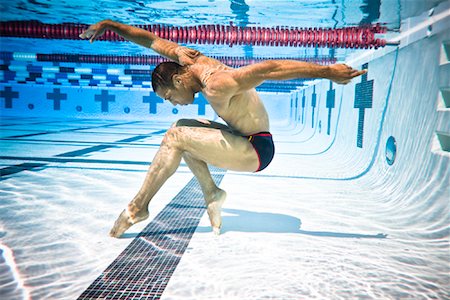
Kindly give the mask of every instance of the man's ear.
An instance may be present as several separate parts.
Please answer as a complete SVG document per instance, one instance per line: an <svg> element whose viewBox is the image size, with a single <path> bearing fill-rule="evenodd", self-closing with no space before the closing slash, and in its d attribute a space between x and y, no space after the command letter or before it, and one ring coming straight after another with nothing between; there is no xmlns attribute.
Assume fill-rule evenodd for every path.
<svg viewBox="0 0 450 300"><path fill-rule="evenodd" d="M173 76L172 79L173 85L176 87L180 87L182 84L182 80L180 75L178 74L177 74Z"/></svg>

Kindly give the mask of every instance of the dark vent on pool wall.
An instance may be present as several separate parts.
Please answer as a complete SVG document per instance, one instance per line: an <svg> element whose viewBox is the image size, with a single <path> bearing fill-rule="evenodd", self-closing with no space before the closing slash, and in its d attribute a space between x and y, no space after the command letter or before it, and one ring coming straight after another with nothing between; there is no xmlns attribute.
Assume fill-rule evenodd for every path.
<svg viewBox="0 0 450 300"><path fill-rule="evenodd" d="M449 77L450 55L450 41L446 41L442 43L440 59L440 83L439 104L438 108L443 109L441 108L446 108L446 109L450 108L450 88Z"/></svg>
<svg viewBox="0 0 450 300"><path fill-rule="evenodd" d="M450 108L450 88L446 87L448 88L440 88L439 103L439 108Z"/></svg>
<svg viewBox="0 0 450 300"><path fill-rule="evenodd" d="M449 124L450 114L450 41L444 41L441 46L441 52L439 66L439 88L437 104L438 116L438 120L433 144L432 148L433 152L437 153L450 152L450 128Z"/></svg>
<svg viewBox="0 0 450 300"><path fill-rule="evenodd" d="M448 152L450 152L450 135L447 133L440 132L436 132L437 139L438 139L441 150Z"/></svg>
<svg viewBox="0 0 450 300"><path fill-rule="evenodd" d="M440 62L441 66L442 64L446 64L449 62L450 58L450 41L444 41L442 44L441 51Z"/></svg>

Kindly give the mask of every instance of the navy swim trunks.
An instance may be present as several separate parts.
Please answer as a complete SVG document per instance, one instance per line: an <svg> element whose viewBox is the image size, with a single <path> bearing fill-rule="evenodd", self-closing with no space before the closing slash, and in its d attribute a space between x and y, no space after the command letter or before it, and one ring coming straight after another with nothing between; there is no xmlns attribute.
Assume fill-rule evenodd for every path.
<svg viewBox="0 0 450 300"><path fill-rule="evenodd" d="M212 121L208 121L209 123L200 122L199 120L191 119L181 119L176 122L176 126L179 127L185 126L190 127L200 127L218 129L226 131L234 135L241 136L248 139L252 145L256 152L258 156L259 164L258 168L255 172L261 171L269 165L273 158L275 151L272 135L268 132L262 132L248 136L243 135L240 133L232 129L226 125Z"/></svg>
<svg viewBox="0 0 450 300"><path fill-rule="evenodd" d="M261 133L254 134L247 137L249 141L252 145L258 155L259 165L258 169L255 171L257 172L261 171L267 167L273 159L275 151L272 135L268 132L259 132Z"/></svg>

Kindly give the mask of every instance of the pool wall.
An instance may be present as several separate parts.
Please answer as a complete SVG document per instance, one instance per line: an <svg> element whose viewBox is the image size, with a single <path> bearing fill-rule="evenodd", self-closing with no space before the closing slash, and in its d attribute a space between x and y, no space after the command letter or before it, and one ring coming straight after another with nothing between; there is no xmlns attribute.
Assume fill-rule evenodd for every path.
<svg viewBox="0 0 450 300"><path fill-rule="evenodd" d="M216 120L217 116L201 93L197 94L193 105L182 107L175 107L155 94L152 89L150 76L154 66L108 64L89 64L66 62L57 63L37 61L35 53L12 52L1 52L0 60L3 67L0 73L0 80L3 87L0 91L3 100L2 107L2 115L7 116L49 117L56 118L91 118L124 119L154 121L174 121L180 118L190 118L199 117ZM289 95L285 92L274 92L260 91L263 100L272 99L266 103L274 121L285 120L290 108L286 100ZM264 89L284 90L282 86L276 86L271 83L265 83Z"/></svg>
<svg viewBox="0 0 450 300"><path fill-rule="evenodd" d="M449 78L449 54L448 13L441 4L441 15L437 8L431 17L426 15L405 21L402 29L406 34L399 37L402 46L369 51L362 57L351 58L347 63L358 69L368 69L367 74L355 79L349 85L337 85L327 80L317 81L314 85L292 93L289 129L285 131L286 137L279 137L278 155L280 165L275 158L273 165L267 169L270 175L287 175L305 178L350 180L363 176L372 168L383 175L396 174L388 180L402 179L408 174L415 178L415 167L421 175L432 171L428 169L431 165L443 163L448 166L449 153L446 144L450 131L448 100ZM387 164L385 152L387 139L391 136L395 137L397 148L396 159L391 166ZM329 164L326 173L315 174L313 167L318 164ZM304 155L311 157L311 166L298 167L297 160L304 162ZM280 163L287 155L292 162L290 169Z"/></svg>
<svg viewBox="0 0 450 300"><path fill-rule="evenodd" d="M318 81L314 85L292 94L291 101L290 130L277 137L277 154L273 163L262 176L297 178L301 179L350 181L366 192L360 196L366 198L369 190L380 215L376 217L385 221L388 226L429 241L448 240L441 247L448 247L449 227L449 162L450 112L448 91L450 87L450 52L449 9L447 3L434 10L416 18L406 20L401 31L406 33L398 37L401 43L400 47L367 52L365 56L352 58L347 62L354 67L367 69L368 73L346 86L332 84L328 81ZM395 139L396 152L394 162L392 150L386 147L391 136ZM287 160L291 163L283 164Z"/></svg>

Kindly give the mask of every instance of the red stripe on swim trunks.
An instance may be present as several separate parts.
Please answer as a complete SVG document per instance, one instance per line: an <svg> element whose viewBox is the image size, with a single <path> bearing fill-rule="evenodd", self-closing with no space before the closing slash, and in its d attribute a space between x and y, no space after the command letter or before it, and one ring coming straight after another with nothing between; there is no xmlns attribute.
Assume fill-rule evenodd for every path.
<svg viewBox="0 0 450 300"><path fill-rule="evenodd" d="M266 133L262 133L260 134L255 134L251 136L269 136L269 137L273 135Z"/></svg>

